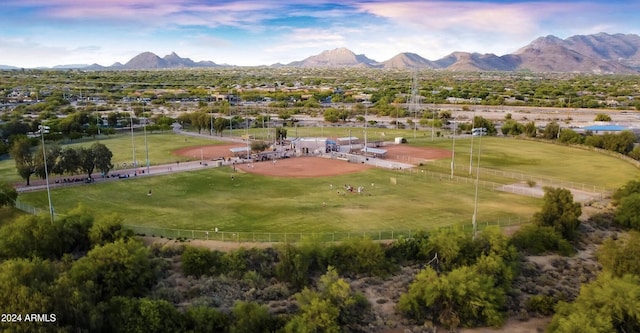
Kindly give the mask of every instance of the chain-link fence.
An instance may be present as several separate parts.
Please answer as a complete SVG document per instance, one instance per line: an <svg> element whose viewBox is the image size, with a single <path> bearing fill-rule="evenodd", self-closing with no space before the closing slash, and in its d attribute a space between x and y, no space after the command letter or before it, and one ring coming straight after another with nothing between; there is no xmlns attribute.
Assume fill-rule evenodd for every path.
<svg viewBox="0 0 640 333"><path fill-rule="evenodd" d="M472 233L473 229L472 223L462 224L463 223L429 228L422 230L409 230L361 231L319 232L315 233L305 232L294 232L232 231L184 229L153 227L151 226L125 225L126 228L133 230L135 234L142 236L160 237L170 239L187 239L210 240L229 242L297 242L307 239L311 239L322 242L332 242L343 241L353 239L368 239L377 241L394 240L405 238L411 238L421 231L432 231L437 229L458 228ZM505 227L531 223L531 219L520 219L516 218L496 221L485 221L477 223L477 231L491 226Z"/></svg>

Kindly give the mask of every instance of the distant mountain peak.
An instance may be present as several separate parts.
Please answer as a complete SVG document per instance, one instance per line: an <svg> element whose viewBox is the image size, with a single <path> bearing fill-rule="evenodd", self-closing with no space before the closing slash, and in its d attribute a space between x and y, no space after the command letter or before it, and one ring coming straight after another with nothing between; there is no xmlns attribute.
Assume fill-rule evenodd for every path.
<svg viewBox="0 0 640 333"><path fill-rule="evenodd" d="M422 57L417 54L408 52L404 52L397 55L386 61L382 62L382 67L385 68L411 69L424 68L436 68L434 63Z"/></svg>
<svg viewBox="0 0 640 333"><path fill-rule="evenodd" d="M317 55L311 56L301 61L299 61L288 64L288 66L307 67L372 67L376 62L373 60L368 58L364 55L357 55L352 51L346 48L342 47L330 50L326 50Z"/></svg>
<svg viewBox="0 0 640 333"><path fill-rule="evenodd" d="M640 74L640 36L633 34L610 34L601 32L596 34L586 35L577 35L564 39L552 35L542 36L512 53L501 56L471 52L456 51L438 60L428 60L417 54L408 52L401 53L384 62L378 62L367 57L363 54L356 54L345 46L323 51L318 54L287 64L276 63L270 67L333 67L337 68L350 67L411 69L426 68L461 71L505 71L526 70L536 72L622 73L629 74ZM188 58L182 58L175 51L161 58L150 51L140 53L124 64L117 62L110 66L105 67L95 64L81 68L95 70L146 69L185 68L198 68L228 66L232 65L219 65L211 61L194 61ZM69 68L84 65L66 65L53 68ZM0 64L0 69L12 69L17 68Z"/></svg>

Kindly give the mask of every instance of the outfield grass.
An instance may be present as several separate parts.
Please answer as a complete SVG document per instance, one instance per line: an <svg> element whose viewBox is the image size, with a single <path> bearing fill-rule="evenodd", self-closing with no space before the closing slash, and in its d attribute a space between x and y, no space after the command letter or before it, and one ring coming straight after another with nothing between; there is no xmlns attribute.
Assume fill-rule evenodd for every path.
<svg viewBox="0 0 640 333"><path fill-rule="evenodd" d="M57 213L62 214L82 203L98 214L116 213L123 217L126 224L187 229L269 232L324 232L421 229L453 224L469 224L473 213L474 186L454 183L378 169L350 175L309 179L290 179L241 174L232 182L229 168L220 168L145 178L121 180L107 183L83 185L53 190L53 203ZM633 165L613 157L586 150L552 144L504 138L482 137L481 167L503 170L611 188L616 188L637 177L639 172ZM541 200L479 188L478 222L488 221L527 219L540 209ZM218 143L214 140L167 134L147 135L151 164L172 163L178 158L170 153L181 147ZM126 134L100 140L114 152L114 163L131 163L131 137ZM416 139L411 139L412 131L390 132L394 136L406 136L411 145L436 147L450 150L453 146L450 137L433 140L424 133ZM467 176L471 138L456 138L456 175ZM47 205L46 192L20 194L20 201L45 209ZM351 194L341 197L335 193L344 184L366 187L364 195ZM340 136L344 128L325 129L325 136ZM509 179L481 174L481 179L509 183ZM0 161L0 171L6 172L13 167L13 161ZM136 147L144 148L144 137L138 133L134 138ZM477 163L479 137L475 137L473 164ZM448 173L449 160L442 160L439 167L441 172ZM144 161L144 149L135 148L139 162ZM390 176L398 179L398 185L389 184ZM309 136L324 134L309 132ZM439 168L425 164L424 168ZM146 196L150 188L153 196ZM93 141L82 143L90 146Z"/></svg>
<svg viewBox="0 0 640 333"><path fill-rule="evenodd" d="M209 145L223 143L215 138L206 138L181 135L170 132L162 133L147 133L146 146L144 132L136 131L133 137L133 145L131 135L127 133L108 136L103 136L98 140L87 138L69 144L59 143L64 147L88 147L97 142L104 144L112 151L113 155L112 162L116 169L125 167L122 164L132 165L134 155L133 153L135 147L135 156L139 165L146 165L146 148L148 145L149 161L151 165L174 163L177 161L185 161L199 159L199 157L192 157L176 156L172 152L181 148L203 145ZM0 160L0 178L13 183L23 180L17 174L14 161L7 156Z"/></svg>
<svg viewBox="0 0 640 333"><path fill-rule="evenodd" d="M124 163L131 164L133 160L134 150L136 159L140 165L144 165L146 162L147 145L148 147L149 161L151 165L173 163L177 161L184 161L198 159L201 157L186 157L173 155L173 151L181 148L194 146L218 144L223 142L212 138L188 136L176 134L172 132L160 133L147 133L145 142L145 136L143 132L139 131L134 133L132 145L132 138L130 134L122 134L101 138L98 142L106 145L113 153L112 163L115 165L120 165ZM97 140L91 140L83 142L70 144L69 147L89 146Z"/></svg>
<svg viewBox="0 0 640 333"><path fill-rule="evenodd" d="M492 137L482 137L481 144L480 166L484 168L517 172L537 176L615 189L638 177L640 170L630 163L611 156L584 149L556 144L508 138ZM456 139L455 154L455 163L458 168L456 174L463 176L468 174L471 141L469 137ZM452 150L453 145L452 139L441 139L433 141L424 139L414 144L418 146L429 146ZM475 136L474 141L473 163L474 169L477 164L479 138ZM450 159L445 164L449 169Z"/></svg>
<svg viewBox="0 0 640 333"><path fill-rule="evenodd" d="M155 177L121 180L100 184L81 185L52 191L53 203L57 213L64 213L81 203L97 214L116 213L123 217L126 224L172 228L231 231L280 232L323 232L422 229L460 223L470 223L473 212L474 187L465 185L378 169L350 175L309 179L286 179L239 173L231 180L231 170L226 167ZM516 220L529 218L541 205L542 200L481 189L479 195L478 221ZM41 208L47 206L46 192L22 194L20 200ZM366 187L363 194L351 193L341 196L335 192L345 184ZM397 185L390 184L390 177L396 177ZM146 195L151 188L152 196Z"/></svg>
<svg viewBox="0 0 640 333"><path fill-rule="evenodd" d="M477 164L478 143L481 142L481 167L516 172L535 176L551 178L613 189L620 187L640 174L639 169L627 162L611 156L584 149L549 143L500 137L477 137L473 137L473 164ZM411 129L384 129L373 127L367 127L367 137L369 141L383 140L392 142L395 137L405 137L411 146L434 147L452 150L453 144L451 137L432 137L430 130L419 130L415 132ZM313 137L346 137L350 134L363 140L364 136L363 128L329 127L287 127L289 137ZM456 138L455 156L458 176L468 175L463 166L468 170L472 139L468 136ZM258 138L266 135L266 129L250 129L248 133ZM231 135L238 136L245 134L247 130L232 130ZM223 135L230 135L228 130Z"/></svg>
<svg viewBox="0 0 640 333"><path fill-rule="evenodd" d="M344 127L336 126L314 127L285 127L288 138L301 137L349 137L349 135L359 138L362 142L364 139L364 127ZM383 140L384 141L393 141L395 137L413 138L413 130L407 129L394 129L371 127L367 127L367 139L371 141ZM257 139L264 140L268 139L273 140L275 131L273 128L251 128L247 131L246 129L236 129L231 131L227 130L223 132L224 136L242 137L248 133ZM427 135L425 131L418 131L416 135ZM431 137L429 131L427 136Z"/></svg>

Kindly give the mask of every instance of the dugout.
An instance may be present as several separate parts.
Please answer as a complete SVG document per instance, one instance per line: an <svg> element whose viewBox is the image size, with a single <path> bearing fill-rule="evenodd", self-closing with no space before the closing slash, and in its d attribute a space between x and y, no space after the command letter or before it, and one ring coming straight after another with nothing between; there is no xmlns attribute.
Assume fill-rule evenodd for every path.
<svg viewBox="0 0 640 333"><path fill-rule="evenodd" d="M341 146L344 145L359 144L360 142L360 140L356 137L351 137L353 136L349 137L342 137L336 138L336 144Z"/></svg>
<svg viewBox="0 0 640 333"><path fill-rule="evenodd" d="M248 147L238 147L234 148L230 148L231 155L234 157L248 158L250 155L250 148Z"/></svg>
<svg viewBox="0 0 640 333"><path fill-rule="evenodd" d="M369 147L365 147L360 150L361 154L368 157L381 158L386 158L387 153L386 149L375 148Z"/></svg>

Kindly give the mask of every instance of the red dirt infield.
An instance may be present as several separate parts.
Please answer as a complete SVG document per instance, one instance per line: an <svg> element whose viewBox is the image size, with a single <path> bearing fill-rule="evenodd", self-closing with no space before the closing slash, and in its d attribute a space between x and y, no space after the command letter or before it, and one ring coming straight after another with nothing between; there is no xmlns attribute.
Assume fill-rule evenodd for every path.
<svg viewBox="0 0 640 333"><path fill-rule="evenodd" d="M342 160L314 157L299 157L275 160L277 162L267 161L243 164L237 164L236 168L244 172L271 176L300 178L311 177L333 176L358 172L373 167L369 165L358 163L351 163ZM387 150L387 160L417 164L421 161L451 157L450 151L436 148L421 148L402 145L388 145L380 148ZM224 144L222 145L199 146L183 148L175 151L172 154L198 159L202 158L208 160L231 157L230 148L241 148L247 146L242 144Z"/></svg>
<svg viewBox="0 0 640 333"><path fill-rule="evenodd" d="M296 178L308 178L328 176L334 176L359 172L374 167L370 165L355 163L350 163L346 161L340 160L317 157L296 157L276 160L276 162L268 161L237 165L237 169L249 173L272 176Z"/></svg>

